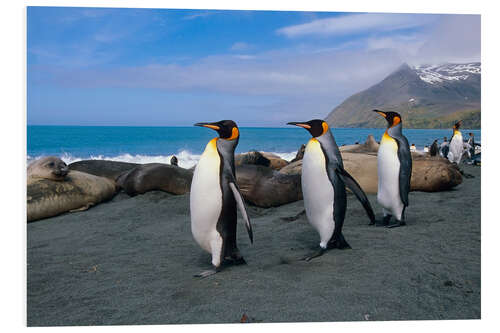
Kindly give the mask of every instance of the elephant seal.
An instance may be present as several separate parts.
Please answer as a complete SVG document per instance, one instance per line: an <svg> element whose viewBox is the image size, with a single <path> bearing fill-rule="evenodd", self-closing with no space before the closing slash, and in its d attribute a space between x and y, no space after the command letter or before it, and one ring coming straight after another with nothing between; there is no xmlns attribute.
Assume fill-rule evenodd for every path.
<svg viewBox="0 0 500 333"><path fill-rule="evenodd" d="M279 156L275 154L267 152L260 152L262 155L270 161L270 163L269 167L273 168L271 169L279 170L285 166L289 164L290 163Z"/></svg>
<svg viewBox="0 0 500 333"><path fill-rule="evenodd" d="M70 164L69 167L70 170L75 170L98 176L107 178L115 181L117 177L126 171L128 171L140 165L141 164L123 162L106 160L84 160L76 162Z"/></svg>
<svg viewBox="0 0 500 333"><path fill-rule="evenodd" d="M300 200L302 199L302 192L300 175L295 174L291 175L281 173L271 168L257 165L241 165L236 167L236 179L243 197L248 202L253 205L266 208L279 206L288 203Z"/></svg>
<svg viewBox="0 0 500 333"><path fill-rule="evenodd" d="M416 157L412 155L413 163L413 168L411 178L411 191L435 192L448 190L462 183L462 175L458 167L446 159L439 156L431 156L421 155Z"/></svg>
<svg viewBox="0 0 500 333"><path fill-rule="evenodd" d="M302 159L304 155L306 145L304 144L302 144L300 148L298 150L294 159L291 160L290 163L296 162L297 161L302 160Z"/></svg>
<svg viewBox="0 0 500 333"><path fill-rule="evenodd" d="M132 169L121 174L116 180L118 186L125 191L128 195L132 196L154 190L159 190L178 195L189 192L193 175L193 171L176 166L159 163L152 163L139 165Z"/></svg>
<svg viewBox="0 0 500 333"><path fill-rule="evenodd" d="M254 165L259 165L267 167L269 167L271 163L272 162L261 153L257 151L250 151L250 152L238 154L235 157L235 166L240 166L245 164Z"/></svg>
<svg viewBox="0 0 500 333"><path fill-rule="evenodd" d="M274 154L268 152L250 151L250 152L238 154L235 157L235 166L238 166L246 164L253 165L259 165L272 168L273 169L278 170L287 165L289 162Z"/></svg>
<svg viewBox="0 0 500 333"><path fill-rule="evenodd" d="M462 176L459 170L446 159L438 156L430 157L422 154L414 153L412 156L413 164L410 188L411 191L436 192L450 189L462 183ZM376 194L378 189L377 164L377 158L375 154L371 153L363 153L341 152L342 158L344 163L344 167L355 179L366 193ZM301 175L302 161L296 161L281 169L279 173L290 175Z"/></svg>
<svg viewBox="0 0 500 333"><path fill-rule="evenodd" d="M116 187L114 182L108 179L77 171L71 169L63 179L55 180L51 178L31 177L27 185L27 221L30 222L45 218L55 216L70 211L84 210L93 205L112 198L116 192Z"/></svg>
<svg viewBox="0 0 500 333"><path fill-rule="evenodd" d="M379 143L375 140L373 135L368 135L367 139L366 139L365 143L361 144L348 145L339 147L340 152L364 153L378 153Z"/></svg>
<svg viewBox="0 0 500 333"><path fill-rule="evenodd" d="M36 160L29 164L27 171L27 182L30 183L38 180L39 179L47 179L57 181L63 181L68 173L68 167L64 161L57 157L53 156L48 156Z"/></svg>

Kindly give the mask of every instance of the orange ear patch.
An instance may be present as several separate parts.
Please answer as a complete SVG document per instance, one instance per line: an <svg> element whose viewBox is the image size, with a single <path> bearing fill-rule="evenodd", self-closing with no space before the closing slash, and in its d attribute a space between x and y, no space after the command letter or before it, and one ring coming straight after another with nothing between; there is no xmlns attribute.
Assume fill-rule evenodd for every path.
<svg viewBox="0 0 500 333"><path fill-rule="evenodd" d="M239 131L237 127L233 127L232 129L232 133L230 137L226 140L233 140L239 137Z"/></svg>
<svg viewBox="0 0 500 333"><path fill-rule="evenodd" d="M397 116L396 115L393 119L393 122L392 127L395 126L401 122L401 118Z"/></svg>
<svg viewBox="0 0 500 333"><path fill-rule="evenodd" d="M323 130L322 135L326 133L328 131L329 127L327 123L323 121L322 124Z"/></svg>

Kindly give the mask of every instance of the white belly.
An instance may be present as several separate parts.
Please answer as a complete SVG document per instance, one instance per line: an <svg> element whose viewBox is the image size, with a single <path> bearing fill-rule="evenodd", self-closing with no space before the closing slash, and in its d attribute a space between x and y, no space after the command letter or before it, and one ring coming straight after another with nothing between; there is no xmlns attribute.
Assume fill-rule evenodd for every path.
<svg viewBox="0 0 500 333"><path fill-rule="evenodd" d="M448 158L452 163L454 162L458 164L459 164L463 153L464 148L463 147L463 140L462 136L460 132L456 132L453 137L450 143Z"/></svg>
<svg viewBox="0 0 500 333"><path fill-rule="evenodd" d="M201 156L194 172L191 186L190 199L191 227L193 236L197 243L205 250L210 253L216 250L214 246L222 242L221 238L216 229L217 222L222 208L222 193L220 185L220 158L217 151L214 139L208 143L204 152Z"/></svg>
<svg viewBox="0 0 500 333"><path fill-rule="evenodd" d="M401 200L399 185L399 178L400 162L397 153L397 144L394 139L385 137L385 134L379 147L377 159L378 159L378 186L377 199L380 205L387 210L399 220L401 220L401 216L404 206Z"/></svg>
<svg viewBox="0 0 500 333"><path fill-rule="evenodd" d="M318 232L320 236L320 246L325 248L333 233L335 226L333 212L334 190L332 185L328 177L326 170L325 158L319 143L316 139L311 139L308 143L306 147L303 159L303 163L301 181L305 208L307 217L310 223Z"/></svg>

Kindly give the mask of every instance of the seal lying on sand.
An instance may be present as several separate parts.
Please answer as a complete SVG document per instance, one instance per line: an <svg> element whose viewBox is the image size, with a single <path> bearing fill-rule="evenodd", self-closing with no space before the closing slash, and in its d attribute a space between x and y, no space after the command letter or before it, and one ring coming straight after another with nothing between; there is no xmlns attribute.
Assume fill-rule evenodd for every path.
<svg viewBox="0 0 500 333"><path fill-rule="evenodd" d="M269 167L273 169L278 170L289 164L289 162L274 154L268 152L250 151L250 152L238 154L235 157L235 166L238 166L246 164L255 165L261 165L267 167Z"/></svg>
<svg viewBox="0 0 500 333"><path fill-rule="evenodd" d="M130 170L140 165L140 164L124 162L104 160L84 160L76 162L70 164L69 167L70 170L75 170L98 176L105 177L114 181L119 176L125 172Z"/></svg>
<svg viewBox="0 0 500 333"><path fill-rule="evenodd" d="M441 157L426 157L426 155L416 154L412 154L413 164L410 188L411 191L415 191L436 192L450 189L462 183L462 177L459 170L451 164L448 160ZM372 153L365 154L361 153L341 152L344 164L344 168L357 180L359 184L366 193L374 194L377 193L378 183L377 174L378 170L377 165L377 156ZM279 173L290 175L301 175L302 161L296 161L281 169Z"/></svg>
<svg viewBox="0 0 500 333"><path fill-rule="evenodd" d="M51 217L65 212L88 209L91 206L106 200L112 198L116 191L115 183L111 180L77 171L66 171L65 176L57 176L58 173L64 173L64 167L60 168L62 161L55 157L35 161L36 165L31 165L28 169L27 196L27 220L30 222L44 218ZM54 172L46 173L51 167ZM47 164L47 161L53 161L55 164Z"/></svg>
<svg viewBox="0 0 500 333"><path fill-rule="evenodd" d="M154 190L159 190L178 195L189 192L193 175L193 171L176 166L159 163L152 163L139 165L132 169L123 173L116 179L117 185L125 191L128 195L132 196Z"/></svg>
<svg viewBox="0 0 500 333"><path fill-rule="evenodd" d="M61 181L65 178L68 173L68 167L65 162L58 158L53 156L48 156L36 160L29 165L27 169L27 183L33 182L39 179L48 179L57 181Z"/></svg>
<svg viewBox="0 0 500 333"><path fill-rule="evenodd" d="M364 144L359 144L343 146L339 147L340 152L365 153L376 153L378 152L379 144L375 140L373 136L374 135L368 135L368 136Z"/></svg>
<svg viewBox="0 0 500 333"><path fill-rule="evenodd" d="M245 200L254 205L265 208L279 206L288 203L300 200L302 199L302 191L301 187L300 174L289 175L278 172L268 167L256 165L242 165L236 167L236 178L241 192Z"/></svg>

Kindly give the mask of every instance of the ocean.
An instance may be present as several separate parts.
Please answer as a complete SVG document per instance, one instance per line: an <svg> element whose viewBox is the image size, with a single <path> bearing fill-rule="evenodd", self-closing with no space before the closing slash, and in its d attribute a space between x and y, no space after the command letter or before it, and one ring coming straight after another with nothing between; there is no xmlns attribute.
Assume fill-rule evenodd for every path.
<svg viewBox="0 0 500 333"><path fill-rule="evenodd" d="M29 125L27 129L27 162L48 155L58 156L68 164L77 161L87 159L101 159L137 163L169 163L171 156L176 155L179 161L179 166L189 168L196 164L208 141L218 134L214 131L206 128L194 127L133 127L111 126L41 126ZM287 160L293 159L300 145L307 142L311 137L306 130L299 128L265 128L244 127L240 129L240 138L236 153L247 152L253 150L272 152ZM335 128L332 132L339 146L352 144L356 142L363 143L369 134L373 134L378 142L385 129L381 128ZM418 150L423 150L425 145L430 145L436 138L441 143L444 136L449 138L452 133L452 129L404 129L404 133L408 139L410 144L414 143ZM462 129L463 138L468 138L468 133L473 132L475 136L475 142L481 142L481 130Z"/></svg>

